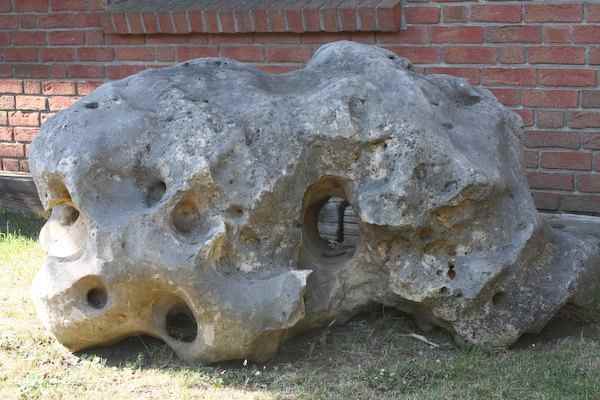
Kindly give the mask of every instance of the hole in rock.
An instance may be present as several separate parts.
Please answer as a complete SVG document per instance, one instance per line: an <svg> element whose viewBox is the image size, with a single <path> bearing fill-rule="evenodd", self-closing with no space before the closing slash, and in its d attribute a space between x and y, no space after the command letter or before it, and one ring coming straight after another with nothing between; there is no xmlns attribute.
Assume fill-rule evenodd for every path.
<svg viewBox="0 0 600 400"><path fill-rule="evenodd" d="M93 288L88 291L86 296L87 302L89 306L95 309L102 309L107 303L108 298L106 290L103 288L96 287L98 288Z"/></svg>
<svg viewBox="0 0 600 400"><path fill-rule="evenodd" d="M228 215L233 218L239 218L243 216L244 214L244 210L241 206L237 205L231 205L227 210Z"/></svg>
<svg viewBox="0 0 600 400"><path fill-rule="evenodd" d="M98 102L86 102L84 106L85 108L92 109L97 109L99 106Z"/></svg>
<svg viewBox="0 0 600 400"><path fill-rule="evenodd" d="M65 226L69 226L74 224L78 219L80 214L78 210L71 206L64 205L54 207L52 211L56 214L57 219L61 225Z"/></svg>
<svg viewBox="0 0 600 400"><path fill-rule="evenodd" d="M346 181L336 177L323 177L320 181L310 186L304 197L303 246L307 253L326 263L334 263L344 261L352 257L358 245L360 238L360 221L348 199L344 186Z"/></svg>
<svg viewBox="0 0 600 400"><path fill-rule="evenodd" d="M359 229L358 218L349 203L344 199L337 197L332 197L319 209L317 228L320 240L325 241L331 252L327 253L330 256L342 255L348 252L353 253L356 247L359 237Z"/></svg>
<svg viewBox="0 0 600 400"><path fill-rule="evenodd" d="M192 233L199 224L201 219L200 210L196 201L191 196L187 196L182 200L181 200L173 210L172 215L172 223L174 227L179 233L186 234Z"/></svg>
<svg viewBox="0 0 600 400"><path fill-rule="evenodd" d="M452 280L455 279L456 275L455 266L454 264L449 262L448 265L448 270L447 274L448 278Z"/></svg>
<svg viewBox="0 0 600 400"><path fill-rule="evenodd" d="M166 184L162 181L158 180L149 185L146 191L146 205L151 206L159 202L165 193L166 191Z"/></svg>
<svg viewBox="0 0 600 400"><path fill-rule="evenodd" d="M440 289L440 293L443 295L449 294L448 293L448 288L444 286L445 287L441 287Z"/></svg>
<svg viewBox="0 0 600 400"><path fill-rule="evenodd" d="M172 338L184 342L193 342L196 338L198 331L197 324L192 312L185 304L177 304L170 309L166 316L166 328L167 334Z"/></svg>
<svg viewBox="0 0 600 400"><path fill-rule="evenodd" d="M497 305L498 305L502 304L505 299L505 293L501 291L499 292L497 292L492 298L492 304Z"/></svg>

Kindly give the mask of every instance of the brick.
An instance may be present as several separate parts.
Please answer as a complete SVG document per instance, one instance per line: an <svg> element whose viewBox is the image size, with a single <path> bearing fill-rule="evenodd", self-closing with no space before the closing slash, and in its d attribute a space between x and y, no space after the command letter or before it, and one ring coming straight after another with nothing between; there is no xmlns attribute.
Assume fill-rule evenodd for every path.
<svg viewBox="0 0 600 400"><path fill-rule="evenodd" d="M400 46L387 46L386 48L391 51L402 57L408 58L412 63L417 64L434 64L439 62L439 52L437 48L429 47L422 47Z"/></svg>
<svg viewBox="0 0 600 400"><path fill-rule="evenodd" d="M221 56L226 57L232 58L240 61L253 62L259 62L264 60L264 53L262 47L254 46L234 46L232 47L222 47L221 52Z"/></svg>
<svg viewBox="0 0 600 400"><path fill-rule="evenodd" d="M553 44L558 43L562 43L562 44L571 42L572 30L573 32L572 26L543 26L543 32L544 42Z"/></svg>
<svg viewBox="0 0 600 400"><path fill-rule="evenodd" d="M180 61L197 58L212 57L218 57L218 50L213 47L177 47L177 60Z"/></svg>
<svg viewBox="0 0 600 400"><path fill-rule="evenodd" d="M582 137L582 141L583 147L584 149L593 150L600 150L600 134L583 134Z"/></svg>
<svg viewBox="0 0 600 400"><path fill-rule="evenodd" d="M324 31L329 32L338 32L337 19L337 11L335 7L328 6L326 2L321 9L321 18L322 24ZM281 31L278 29L275 27L279 28L275 22L276 18L271 20L274 31ZM376 21L374 23L376 27ZM376 20L376 15L374 19Z"/></svg>
<svg viewBox="0 0 600 400"><path fill-rule="evenodd" d="M134 74L143 70L147 68L142 65L113 65L106 67L106 74L109 79L121 79Z"/></svg>
<svg viewBox="0 0 600 400"><path fill-rule="evenodd" d="M539 160L538 153L537 151L524 150L524 159L525 167L528 168L537 168L539 164Z"/></svg>
<svg viewBox="0 0 600 400"><path fill-rule="evenodd" d="M9 12L13 9L12 8L11 0L4 0L0 1L0 12L5 13Z"/></svg>
<svg viewBox="0 0 600 400"><path fill-rule="evenodd" d="M301 62L303 63L309 60L313 52L312 48L306 47L270 47L266 49L266 60L270 62Z"/></svg>
<svg viewBox="0 0 600 400"><path fill-rule="evenodd" d="M560 210L575 212L596 213L600 212L600 196L588 195L563 195L560 200Z"/></svg>
<svg viewBox="0 0 600 400"><path fill-rule="evenodd" d="M13 141L13 127L0 127L0 141L11 142Z"/></svg>
<svg viewBox="0 0 600 400"><path fill-rule="evenodd" d="M114 45L145 45L145 35L107 35L107 44Z"/></svg>
<svg viewBox="0 0 600 400"><path fill-rule="evenodd" d="M40 113L40 121L41 125L42 125L50 118L56 114L56 113L55 113L44 112Z"/></svg>
<svg viewBox="0 0 600 400"><path fill-rule="evenodd" d="M578 22L582 20L583 12L582 5L578 4L527 4L525 7L525 22Z"/></svg>
<svg viewBox="0 0 600 400"><path fill-rule="evenodd" d="M0 109L3 110L10 110L15 109L15 96L11 95L0 95Z"/></svg>
<svg viewBox="0 0 600 400"><path fill-rule="evenodd" d="M100 31L87 31L85 32L84 33L84 40L86 45L88 46L103 45L104 43L104 32Z"/></svg>
<svg viewBox="0 0 600 400"><path fill-rule="evenodd" d="M582 91L582 107L585 108L600 108L600 90L591 90L587 91Z"/></svg>
<svg viewBox="0 0 600 400"><path fill-rule="evenodd" d="M178 35L156 34L148 35L146 39L146 44L153 45L157 45L184 44L189 42L191 36L185 35ZM226 35L226 37L230 37L230 35ZM193 36L198 37L198 34ZM203 35L205 38L207 36ZM207 43L207 40L204 41Z"/></svg>
<svg viewBox="0 0 600 400"><path fill-rule="evenodd" d="M537 74L538 76L538 83L545 86L574 86L579 87L592 86L596 86L596 79L597 71L593 70L577 69L540 69Z"/></svg>
<svg viewBox="0 0 600 400"><path fill-rule="evenodd" d="M114 60L114 49L107 47L85 47L77 49L77 56L80 61L110 61Z"/></svg>
<svg viewBox="0 0 600 400"><path fill-rule="evenodd" d="M540 172L529 172L527 175L528 182L531 189L556 190L573 191L574 183L573 175L567 174L556 174Z"/></svg>
<svg viewBox="0 0 600 400"><path fill-rule="evenodd" d="M427 69L426 73L437 74L443 74L455 76L464 78L468 80L472 84L477 86L480 82L480 70L477 68L465 68L443 67L433 67Z"/></svg>
<svg viewBox="0 0 600 400"><path fill-rule="evenodd" d="M486 41L493 43L540 43L542 39L542 32L540 26L533 26L511 25L513 26L493 27L486 28Z"/></svg>
<svg viewBox="0 0 600 400"><path fill-rule="evenodd" d="M596 25L584 26L586 25L581 25L573 27L573 42L580 44L597 44L600 37L600 26Z"/></svg>
<svg viewBox="0 0 600 400"><path fill-rule="evenodd" d="M513 23L520 22L522 18L521 5L517 4L503 5L498 5L487 4L483 5L473 5L471 8L471 16L469 20L479 22Z"/></svg>
<svg viewBox="0 0 600 400"><path fill-rule="evenodd" d="M585 64L585 48L565 47L530 47L528 50L528 59L530 64Z"/></svg>
<svg viewBox="0 0 600 400"><path fill-rule="evenodd" d="M541 165L543 168L552 169L581 170L591 170L592 160L592 154L590 153L567 151L547 151L541 153Z"/></svg>
<svg viewBox="0 0 600 400"><path fill-rule="evenodd" d="M54 63L50 65L49 74L48 72L45 76L46 78L57 79L63 79L68 77L67 74L68 76L67 64L62 64Z"/></svg>
<svg viewBox="0 0 600 400"><path fill-rule="evenodd" d="M20 172L24 172L28 173L29 171L29 164L27 160L19 160L19 170Z"/></svg>
<svg viewBox="0 0 600 400"><path fill-rule="evenodd" d="M595 128L600 128L600 112L589 112L573 112L569 113L568 119L569 123L569 127L576 129Z"/></svg>
<svg viewBox="0 0 600 400"><path fill-rule="evenodd" d="M497 88L490 88L492 92L501 103L506 106L517 106L521 104L521 91L517 89Z"/></svg>
<svg viewBox="0 0 600 400"><path fill-rule="evenodd" d="M51 7L52 11L84 11L88 10L87 2L80 0L51 0Z"/></svg>
<svg viewBox="0 0 600 400"><path fill-rule="evenodd" d="M531 69L503 68L489 68L482 70L482 84L487 85L505 85L528 86L532 86L536 84L536 77L535 70Z"/></svg>
<svg viewBox="0 0 600 400"><path fill-rule="evenodd" d="M469 15L469 8L465 6L445 6L443 9L443 19L442 17L444 23L458 23L467 22Z"/></svg>
<svg viewBox="0 0 600 400"><path fill-rule="evenodd" d="M47 78L50 73L50 68L48 65L36 64L19 64L15 66L14 77L23 78Z"/></svg>
<svg viewBox="0 0 600 400"><path fill-rule="evenodd" d="M430 43L429 31L428 31L427 27L421 26L409 26L407 29L396 32L377 32L376 36L378 41L381 43L405 44L426 44ZM317 35L313 38L317 38L319 43L323 43L323 35ZM305 37L304 40L306 42Z"/></svg>
<svg viewBox="0 0 600 400"><path fill-rule="evenodd" d="M45 29L83 28L101 27L100 14L67 13L54 13L56 14L40 15L37 20L38 28Z"/></svg>
<svg viewBox="0 0 600 400"><path fill-rule="evenodd" d="M494 64L496 61L496 48L476 47L451 47L444 50L444 59L446 63L453 64Z"/></svg>
<svg viewBox="0 0 600 400"><path fill-rule="evenodd" d="M540 192L533 191L532 193L536 207L540 210L556 210L560 207L560 203L561 195L556 193Z"/></svg>
<svg viewBox="0 0 600 400"><path fill-rule="evenodd" d="M424 7L418 6L416 7L406 7L404 11L405 13L406 22L409 24L434 24L440 22L440 8L436 7Z"/></svg>
<svg viewBox="0 0 600 400"><path fill-rule="evenodd" d="M138 13L134 13L130 12L125 17L127 18L127 22L129 25L129 31L132 33L145 33L143 20L142 19L142 14Z"/></svg>
<svg viewBox="0 0 600 400"><path fill-rule="evenodd" d="M80 98L76 96L52 96L48 98L49 108L51 112L59 111L67 108L73 105Z"/></svg>
<svg viewBox="0 0 600 400"><path fill-rule="evenodd" d="M0 46L7 46L9 45L11 41L10 34L9 32L0 32Z"/></svg>
<svg viewBox="0 0 600 400"><path fill-rule="evenodd" d="M92 78L92 79L104 77L104 67L96 65L77 64L73 64L67 66L67 76L70 78L85 79Z"/></svg>
<svg viewBox="0 0 600 400"><path fill-rule="evenodd" d="M38 49L29 47L23 47L19 48L8 48L0 49L0 60L3 56L3 61L27 62L38 61Z"/></svg>
<svg viewBox="0 0 600 400"><path fill-rule="evenodd" d="M191 32L191 27L189 23L185 12L178 12L173 14L172 16L175 27L175 31L180 34L186 34Z"/></svg>
<svg viewBox="0 0 600 400"><path fill-rule="evenodd" d="M76 52L74 48L66 47L51 47L49 48L44 48L40 49L40 58L42 62L70 61L74 61L76 58Z"/></svg>
<svg viewBox="0 0 600 400"><path fill-rule="evenodd" d="M538 128L548 129L552 129L561 128L564 126L564 113L561 111L536 111L536 124Z"/></svg>
<svg viewBox="0 0 600 400"><path fill-rule="evenodd" d="M586 8L587 22L600 22L600 4L586 4Z"/></svg>
<svg viewBox="0 0 600 400"><path fill-rule="evenodd" d="M484 38L484 31L482 27L467 26L457 27L436 27L438 26L432 28L432 42L435 43L482 43Z"/></svg>
<svg viewBox="0 0 600 400"><path fill-rule="evenodd" d="M379 30L386 31L394 31L399 30L402 24L402 7L404 6L395 0L383 0L378 3L376 10L377 26Z"/></svg>
<svg viewBox="0 0 600 400"><path fill-rule="evenodd" d="M42 83L42 93L46 95L71 95L75 94L75 83L67 81L47 81Z"/></svg>
<svg viewBox="0 0 600 400"><path fill-rule="evenodd" d="M600 48L591 48L590 51L589 63L593 65L599 65L600 63Z"/></svg>
<svg viewBox="0 0 600 400"><path fill-rule="evenodd" d="M33 128L29 127L15 127L14 130L14 140L18 142L31 142L39 132L39 128L37 127Z"/></svg>
<svg viewBox="0 0 600 400"><path fill-rule="evenodd" d="M0 15L0 29L16 29L18 25L18 17L14 15Z"/></svg>
<svg viewBox="0 0 600 400"><path fill-rule="evenodd" d="M555 148L578 149L580 146L580 138L578 134L570 132L560 132L538 131L528 131L526 134L526 138L525 145L529 148Z"/></svg>
<svg viewBox="0 0 600 400"><path fill-rule="evenodd" d="M122 61L155 61L155 52L154 48L144 47L118 47L114 49L115 53L115 59Z"/></svg>
<svg viewBox="0 0 600 400"><path fill-rule="evenodd" d="M159 32L159 29L157 15L154 13L142 13L142 16L143 24L145 28L145 32L150 34Z"/></svg>
<svg viewBox="0 0 600 400"><path fill-rule="evenodd" d="M39 126L39 114L40 113L36 112L13 111L8 113L8 120L10 125L15 126Z"/></svg>
<svg viewBox="0 0 600 400"><path fill-rule="evenodd" d="M84 32L80 31L52 31L48 33L48 43L51 45L82 45L84 42Z"/></svg>
<svg viewBox="0 0 600 400"><path fill-rule="evenodd" d="M572 108L577 107L578 95L577 91L561 90L525 90L523 97L523 105L527 107L558 108Z"/></svg>
<svg viewBox="0 0 600 400"><path fill-rule="evenodd" d="M577 175L577 190L581 192L588 193L600 193L600 175Z"/></svg>
<svg viewBox="0 0 600 400"><path fill-rule="evenodd" d="M41 86L39 81L27 80L23 82L24 88L24 93L27 94L40 94L41 92Z"/></svg>
<svg viewBox="0 0 600 400"><path fill-rule="evenodd" d="M18 46L27 46L44 45L46 42L46 32L42 31L16 31L12 33L12 44Z"/></svg>
<svg viewBox="0 0 600 400"><path fill-rule="evenodd" d="M375 10L371 7L358 7L358 14L360 22L361 30L364 31L372 31L376 29L376 19Z"/></svg>
<svg viewBox="0 0 600 400"><path fill-rule="evenodd" d="M9 143L0 143L0 157L24 157L25 153L24 152L24 148L23 144Z"/></svg>
<svg viewBox="0 0 600 400"><path fill-rule="evenodd" d="M172 20L171 15L170 13L159 13L158 16L159 31L162 33L175 33L175 27Z"/></svg>
<svg viewBox="0 0 600 400"><path fill-rule="evenodd" d="M520 64L525 63L526 58L525 55L525 48L521 47L502 47L498 49L498 62L505 64Z"/></svg>
<svg viewBox="0 0 600 400"><path fill-rule="evenodd" d="M2 166L3 170L13 172L18 172L19 167L18 162L18 160L14 159L6 159L6 158L2 160Z"/></svg>
<svg viewBox="0 0 600 400"><path fill-rule="evenodd" d="M18 0L14 2L16 12L48 12L49 6L48 0Z"/></svg>
<svg viewBox="0 0 600 400"><path fill-rule="evenodd" d="M77 94L81 96L84 96L89 94L103 83L102 81L88 81L84 82L77 82ZM67 93L70 94L74 94L72 93Z"/></svg>
<svg viewBox="0 0 600 400"><path fill-rule="evenodd" d="M46 110L46 97L42 96L32 96L16 95L16 108L20 110Z"/></svg>
<svg viewBox="0 0 600 400"><path fill-rule="evenodd" d="M176 49L173 47L157 47L156 50L156 60L159 61L167 62L171 62L176 60Z"/></svg>
<svg viewBox="0 0 600 400"><path fill-rule="evenodd" d="M0 93L11 93L18 94L23 93L23 81L21 80L7 79L3 79L1 80L0 81Z"/></svg>

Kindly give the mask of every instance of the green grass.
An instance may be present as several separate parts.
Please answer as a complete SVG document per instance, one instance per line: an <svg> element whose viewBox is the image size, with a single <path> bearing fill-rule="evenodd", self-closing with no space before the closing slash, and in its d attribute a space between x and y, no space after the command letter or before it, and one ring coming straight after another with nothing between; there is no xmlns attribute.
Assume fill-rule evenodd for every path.
<svg viewBox="0 0 600 400"><path fill-rule="evenodd" d="M448 335L441 331L422 333L441 347L435 349L404 334L417 331L411 320L400 314L385 310L362 316L343 326L314 332L287 342L275 360L263 365L234 362L212 366L190 365L179 361L170 349L158 340L145 337L133 337L117 345L72 355L52 339L37 322L29 296L29 285L44 256L35 241L41 222L26 216L11 214L0 210L0 298L0 399L108 399L112 400L127 399L345 399L520 399L600 399L600 329L596 326L576 327L557 320L541 336L525 338L515 349L491 354L475 350L462 350L455 347Z"/></svg>

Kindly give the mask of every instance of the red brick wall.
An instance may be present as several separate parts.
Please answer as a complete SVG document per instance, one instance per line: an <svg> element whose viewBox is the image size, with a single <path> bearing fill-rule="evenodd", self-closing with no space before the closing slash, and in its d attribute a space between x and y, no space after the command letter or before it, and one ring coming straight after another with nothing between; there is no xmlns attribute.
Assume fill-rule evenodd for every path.
<svg viewBox="0 0 600 400"><path fill-rule="evenodd" d="M529 182L539 208L600 214L600 4L592 1L553 2L549 1L406 1L403 10L407 29L400 32L290 33L147 35L135 34L125 35L105 34L103 28L104 6L102 0L0 0L0 167L7 171L27 171L27 146L44 120L106 80L121 78L149 67L160 67L195 57L224 56L255 64L266 70L280 72L300 67L322 43L334 40L349 39L384 46L409 59L423 71L429 73L445 73L461 76L491 89L503 103L521 114L527 131L525 141Z"/></svg>

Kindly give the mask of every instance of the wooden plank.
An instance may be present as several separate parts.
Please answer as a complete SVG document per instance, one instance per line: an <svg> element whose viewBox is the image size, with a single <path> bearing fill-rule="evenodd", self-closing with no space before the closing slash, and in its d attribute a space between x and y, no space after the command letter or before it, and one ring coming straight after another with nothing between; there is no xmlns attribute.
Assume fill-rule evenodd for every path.
<svg viewBox="0 0 600 400"><path fill-rule="evenodd" d="M37 190L30 175L21 174L13 174L2 172L0 175L0 208L3 208L14 211L21 211L32 212L41 216L46 216L38 196Z"/></svg>

